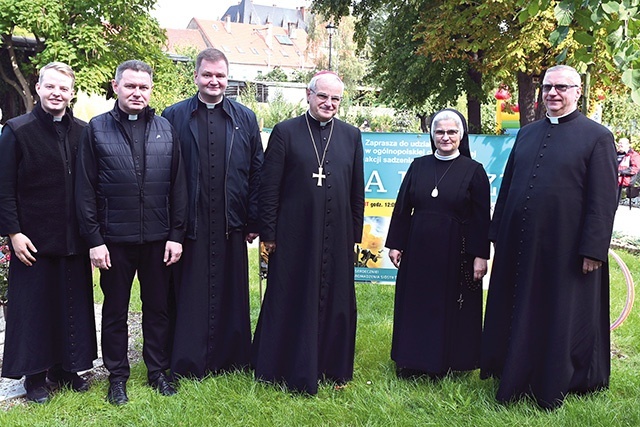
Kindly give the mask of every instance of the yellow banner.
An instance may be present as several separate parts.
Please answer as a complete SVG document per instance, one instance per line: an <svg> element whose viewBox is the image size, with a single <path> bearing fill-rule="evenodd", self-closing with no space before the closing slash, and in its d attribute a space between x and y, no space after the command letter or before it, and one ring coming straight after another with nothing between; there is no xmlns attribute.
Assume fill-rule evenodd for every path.
<svg viewBox="0 0 640 427"><path fill-rule="evenodd" d="M395 200L389 199L365 199L365 209L364 216L386 217L390 217L392 215L393 209L395 205Z"/></svg>

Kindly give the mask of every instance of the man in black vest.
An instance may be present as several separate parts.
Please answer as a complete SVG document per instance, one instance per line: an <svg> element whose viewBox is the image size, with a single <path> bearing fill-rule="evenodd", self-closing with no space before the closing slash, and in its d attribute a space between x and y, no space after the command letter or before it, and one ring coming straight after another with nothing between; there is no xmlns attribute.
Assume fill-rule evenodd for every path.
<svg viewBox="0 0 640 427"><path fill-rule="evenodd" d="M112 86L118 98L114 110L92 118L81 141L78 157L78 178L76 197L81 234L89 244L91 263L102 270L100 283L104 296L102 327L103 362L110 373L110 385L106 400L119 406L127 402L126 383L129 376L127 319L131 285L137 271L143 305L143 357L148 370L149 384L163 395L172 395L176 392L166 371L169 367L173 322L170 307L170 266L180 259L185 232L186 200L186 187L178 139L169 122L156 114L148 105L153 85L151 67L143 62L132 59L119 65Z"/></svg>
<svg viewBox="0 0 640 427"><path fill-rule="evenodd" d="M87 391L88 383L76 373L90 368L97 355L91 272L87 248L79 235L73 196L74 168L78 143L86 123L74 118L68 106L74 95L75 72L66 64L54 62L41 68L36 90L40 100L31 112L9 120L3 128L0 140L0 235L8 235L11 241L12 259L10 266L9 298L11 307L7 320L2 376L18 379L26 375L25 385L28 401L40 403L48 401L52 386L67 386L76 391Z"/></svg>

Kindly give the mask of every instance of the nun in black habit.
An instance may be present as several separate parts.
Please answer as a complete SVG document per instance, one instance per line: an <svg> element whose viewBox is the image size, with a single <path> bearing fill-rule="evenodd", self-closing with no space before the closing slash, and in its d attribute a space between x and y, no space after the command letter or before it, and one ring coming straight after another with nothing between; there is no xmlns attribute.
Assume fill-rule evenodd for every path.
<svg viewBox="0 0 640 427"><path fill-rule="evenodd" d="M488 236L490 217L490 185L483 166L470 158L468 131L465 119L458 111L446 109L439 112L433 118L431 132L432 154L414 160L403 180L394 209L386 242L392 262L399 268L396 284L393 336L391 356L401 377L427 375L436 378L446 375L449 371L465 371L479 368L482 318L482 292L481 279L486 273L490 250Z"/></svg>

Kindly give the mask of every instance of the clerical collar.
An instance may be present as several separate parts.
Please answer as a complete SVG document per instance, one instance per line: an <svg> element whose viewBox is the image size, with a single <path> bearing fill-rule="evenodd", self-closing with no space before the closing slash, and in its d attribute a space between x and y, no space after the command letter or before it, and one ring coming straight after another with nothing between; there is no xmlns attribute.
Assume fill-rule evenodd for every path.
<svg viewBox="0 0 640 427"><path fill-rule="evenodd" d="M310 117L320 124L321 127L325 127L328 124L333 120L333 116L330 120L323 122L318 119L312 114L310 110L308 110L308 113Z"/></svg>
<svg viewBox="0 0 640 427"><path fill-rule="evenodd" d="M117 109L120 119L122 120L126 118L129 121L136 121L140 119L144 114L144 110L137 114L129 114L125 112L118 106ZM146 106L145 109L147 108Z"/></svg>
<svg viewBox="0 0 640 427"><path fill-rule="evenodd" d="M434 151L434 158L435 156L438 160L447 161L453 160L460 156L460 152L458 151L450 155L446 156L444 156L440 154L436 151L435 153Z"/></svg>
<svg viewBox="0 0 640 427"><path fill-rule="evenodd" d="M549 114L547 111L546 116L552 124L558 124L560 123L560 119L564 118L572 114L572 113L577 110L574 110L570 112L560 116L549 116Z"/></svg>
<svg viewBox="0 0 640 427"><path fill-rule="evenodd" d="M63 118L63 116L58 117L54 116L52 116L53 118L53 122L62 122Z"/></svg>
<svg viewBox="0 0 640 427"><path fill-rule="evenodd" d="M213 109L222 102L223 98L219 99L221 100L215 103L208 103L203 100L200 93L198 93L198 100L203 103L206 107L208 109Z"/></svg>

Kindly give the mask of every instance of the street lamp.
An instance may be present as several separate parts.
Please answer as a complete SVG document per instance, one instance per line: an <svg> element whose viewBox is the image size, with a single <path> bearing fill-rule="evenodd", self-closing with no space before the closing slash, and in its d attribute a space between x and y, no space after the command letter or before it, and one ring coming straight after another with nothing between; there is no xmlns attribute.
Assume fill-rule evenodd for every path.
<svg viewBox="0 0 640 427"><path fill-rule="evenodd" d="M329 70L332 70L332 37L335 33L337 29L337 27L331 23L328 23L325 27L329 35L329 67L328 65Z"/></svg>

